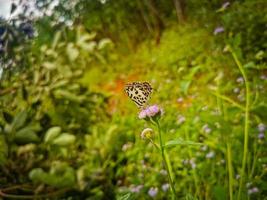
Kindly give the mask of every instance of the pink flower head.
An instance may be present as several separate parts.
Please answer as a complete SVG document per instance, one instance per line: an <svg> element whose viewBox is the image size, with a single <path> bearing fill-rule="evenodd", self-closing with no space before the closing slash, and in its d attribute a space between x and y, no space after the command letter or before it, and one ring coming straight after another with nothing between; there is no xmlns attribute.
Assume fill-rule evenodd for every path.
<svg viewBox="0 0 267 200"><path fill-rule="evenodd" d="M154 105L150 106L147 108L141 111L140 112L138 117L140 118L138 119L144 119L148 118L152 117L151 118L161 115L163 112L163 110L157 105Z"/></svg>
<svg viewBox="0 0 267 200"><path fill-rule="evenodd" d="M147 117L147 115L146 110L142 110L139 114L138 118L139 116L139 119L143 119Z"/></svg>

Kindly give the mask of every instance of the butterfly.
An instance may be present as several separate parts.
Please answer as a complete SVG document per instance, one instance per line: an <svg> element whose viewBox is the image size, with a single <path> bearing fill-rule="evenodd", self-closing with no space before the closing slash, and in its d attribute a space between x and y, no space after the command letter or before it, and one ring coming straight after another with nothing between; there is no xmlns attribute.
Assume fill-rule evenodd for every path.
<svg viewBox="0 0 267 200"><path fill-rule="evenodd" d="M139 108L143 108L146 104L149 98L151 93L152 93L153 88L151 86L148 82L134 82L126 84L125 89L126 92L130 99L135 102L135 103Z"/></svg>

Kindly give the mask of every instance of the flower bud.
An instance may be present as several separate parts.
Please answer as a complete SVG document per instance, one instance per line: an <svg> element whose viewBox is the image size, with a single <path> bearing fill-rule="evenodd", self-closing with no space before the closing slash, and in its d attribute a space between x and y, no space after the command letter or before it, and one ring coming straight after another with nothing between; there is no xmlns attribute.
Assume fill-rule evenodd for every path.
<svg viewBox="0 0 267 200"><path fill-rule="evenodd" d="M141 138L144 139L151 139L153 137L154 131L150 128L146 128L142 131L141 136Z"/></svg>

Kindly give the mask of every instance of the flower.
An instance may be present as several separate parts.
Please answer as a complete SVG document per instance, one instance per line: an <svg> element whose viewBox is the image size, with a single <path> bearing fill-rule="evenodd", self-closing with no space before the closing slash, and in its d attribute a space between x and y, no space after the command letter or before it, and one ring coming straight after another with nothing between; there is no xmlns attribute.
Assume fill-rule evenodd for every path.
<svg viewBox="0 0 267 200"><path fill-rule="evenodd" d="M139 114L138 118L139 116L139 119L143 119L147 117L147 115L146 110L142 110Z"/></svg>
<svg viewBox="0 0 267 200"><path fill-rule="evenodd" d="M183 115L179 115L177 121L177 122L179 125L185 122L186 120L186 119Z"/></svg>
<svg viewBox="0 0 267 200"><path fill-rule="evenodd" d="M209 126L210 125L206 124L202 127L202 129L205 133L209 134L212 130Z"/></svg>
<svg viewBox="0 0 267 200"><path fill-rule="evenodd" d="M228 2L226 2L222 5L222 9L226 9L230 4L230 2L226 1Z"/></svg>
<svg viewBox="0 0 267 200"><path fill-rule="evenodd" d="M158 105L154 105L150 106L148 108L144 109L140 112L138 117L140 118L138 119L142 119L157 117L161 115L162 115L163 111Z"/></svg>
<svg viewBox="0 0 267 200"><path fill-rule="evenodd" d="M224 32L224 28L222 27L218 27L214 30L213 34L216 35L220 33Z"/></svg>
<svg viewBox="0 0 267 200"><path fill-rule="evenodd" d="M130 190L131 190L131 192L135 193L139 193L140 191L143 187L143 185L139 185L135 186L132 186Z"/></svg>
<svg viewBox="0 0 267 200"><path fill-rule="evenodd" d="M205 151L209 148L208 147L207 145L203 145L200 149L202 150L200 151Z"/></svg>
<svg viewBox="0 0 267 200"><path fill-rule="evenodd" d="M234 88L233 92L235 93L239 93L240 91L240 89L238 88Z"/></svg>
<svg viewBox="0 0 267 200"><path fill-rule="evenodd" d="M263 132L266 130L266 125L262 123L261 122L258 126L258 131L262 133Z"/></svg>
<svg viewBox="0 0 267 200"><path fill-rule="evenodd" d="M237 83L244 83L244 81L243 77L238 77L236 80Z"/></svg>
<svg viewBox="0 0 267 200"><path fill-rule="evenodd" d="M157 195L158 191L158 188L156 187L151 187L148 192L149 196L153 197L153 198Z"/></svg>
<svg viewBox="0 0 267 200"><path fill-rule="evenodd" d="M163 169L161 169L160 172L160 174L166 176L167 175L167 171Z"/></svg>
<svg viewBox="0 0 267 200"><path fill-rule="evenodd" d="M182 103L183 102L183 98L181 97L177 99L178 104L179 103Z"/></svg>
<svg viewBox="0 0 267 200"><path fill-rule="evenodd" d="M151 139L153 135L154 131L150 128L145 128L141 133L141 138L144 139Z"/></svg>
<svg viewBox="0 0 267 200"><path fill-rule="evenodd" d="M191 166L192 169L195 169L196 167L195 158L193 158L189 160L189 162Z"/></svg>
<svg viewBox="0 0 267 200"><path fill-rule="evenodd" d="M166 183L161 186L163 187L161 187L164 192L165 192L169 189L170 185L167 183Z"/></svg>
<svg viewBox="0 0 267 200"><path fill-rule="evenodd" d="M258 135L258 139L264 139L265 137L264 133L259 133Z"/></svg>
<svg viewBox="0 0 267 200"><path fill-rule="evenodd" d="M249 195L254 193L258 193L259 191L260 190L256 187L254 187L250 189L249 188L248 193Z"/></svg>
<svg viewBox="0 0 267 200"><path fill-rule="evenodd" d="M131 148L132 148L133 144L129 142L129 143L124 144L122 147L122 151L126 151Z"/></svg>
<svg viewBox="0 0 267 200"><path fill-rule="evenodd" d="M212 151L206 154L206 158L209 159L213 158L215 155L216 154Z"/></svg>

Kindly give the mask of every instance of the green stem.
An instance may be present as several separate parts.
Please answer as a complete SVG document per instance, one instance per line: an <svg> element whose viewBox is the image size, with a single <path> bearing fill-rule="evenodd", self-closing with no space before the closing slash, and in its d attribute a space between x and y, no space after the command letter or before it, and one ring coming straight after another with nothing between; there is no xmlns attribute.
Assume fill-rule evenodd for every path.
<svg viewBox="0 0 267 200"><path fill-rule="evenodd" d="M227 144L227 162L229 174L228 173L229 179L229 188L230 200L233 200L233 176L232 161L231 146L228 142Z"/></svg>
<svg viewBox="0 0 267 200"><path fill-rule="evenodd" d="M245 173L246 164L248 151L248 140L249 132L248 134L249 128L249 115L250 97L250 90L248 80L244 69L238 58L234 51L230 48L230 51L241 73L243 77L245 83L246 95L245 115L244 134L244 140L243 155L242 164L240 181L239 183L238 198L236 199L240 200L243 187L243 185Z"/></svg>
<svg viewBox="0 0 267 200"><path fill-rule="evenodd" d="M176 193L174 185L171 174L171 165L167 162L165 149L164 148L162 137L160 125L158 121L156 121L157 126L159 135L160 148L163 161L164 165L166 169L169 181L170 187L171 185L172 195L173 199L176 199Z"/></svg>
<svg viewBox="0 0 267 200"><path fill-rule="evenodd" d="M196 199L198 195L199 196L200 196L198 184L198 180L197 176L196 169L191 169L193 170L193 174L195 189L195 193L194 195ZM186 124L185 129L185 137L188 142L190 140L189 135L189 129L188 131L189 127L188 126L190 125ZM189 157L192 158L192 153L191 148L188 149Z"/></svg>

